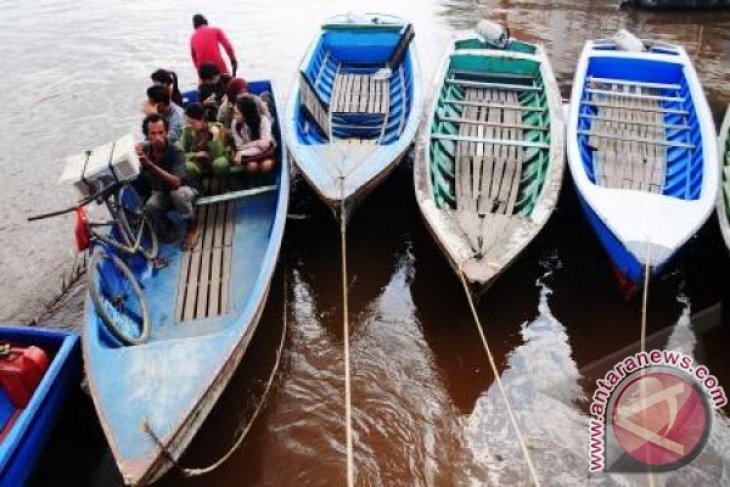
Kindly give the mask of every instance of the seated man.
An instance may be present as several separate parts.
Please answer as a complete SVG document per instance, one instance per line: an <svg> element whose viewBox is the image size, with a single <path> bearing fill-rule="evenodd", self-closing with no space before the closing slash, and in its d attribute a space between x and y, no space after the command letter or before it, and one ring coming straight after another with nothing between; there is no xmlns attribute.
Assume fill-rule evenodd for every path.
<svg viewBox="0 0 730 487"><path fill-rule="evenodd" d="M136 151L143 169L143 175L148 179L151 190L151 195L145 204L145 213L149 216L156 231L161 232L160 238L165 240L165 233L170 236L171 230L171 223L167 217L167 212L174 209L187 224L186 234L183 247L191 250L195 245L197 237L197 226L193 202L196 196L196 191L187 184L186 180L184 156L179 148L168 141L167 135L168 125L166 120L158 113L153 113L146 116L143 122L142 129L147 141L136 146Z"/></svg>
<svg viewBox="0 0 730 487"><path fill-rule="evenodd" d="M205 118L205 109L201 103L190 103L185 110L187 120L187 126L184 130L181 141L181 145L184 152L186 161L185 165L188 178L197 185L204 174L212 173L219 178L224 178L228 176L230 169L230 164L226 156L222 130L220 124L208 122Z"/></svg>
<svg viewBox="0 0 730 487"><path fill-rule="evenodd" d="M169 91L160 85L154 85L148 88L147 93L148 102L143 107L143 111L147 116L151 113L158 113L166 120L169 128L167 133L168 141L172 144L176 143L182 135L184 127L184 112L182 108L176 104L171 102Z"/></svg>
<svg viewBox="0 0 730 487"><path fill-rule="evenodd" d="M217 67L213 64L206 63L201 66L198 72L200 80L198 87L198 96L199 102L203 104L206 110L206 119L212 122L216 121L218 109L226 93L228 83L231 78L228 74L221 75Z"/></svg>

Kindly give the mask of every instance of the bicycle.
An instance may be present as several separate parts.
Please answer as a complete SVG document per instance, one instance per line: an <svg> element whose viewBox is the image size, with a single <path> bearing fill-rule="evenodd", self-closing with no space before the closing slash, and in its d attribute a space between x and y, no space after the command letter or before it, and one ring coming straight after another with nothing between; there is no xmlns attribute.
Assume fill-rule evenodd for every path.
<svg viewBox="0 0 730 487"><path fill-rule="evenodd" d="M88 250L91 257L89 267L89 294L97 312L112 335L124 345L139 345L149 340L150 328L149 310L140 284L130 267L118 254L132 258L139 255L158 269L166 264L158 256L159 247L157 235L145 215L141 199L128 181L120 181L112 171L113 178L100 178L93 182L87 182L90 195L81 200L74 206L61 210L29 217L28 221L44 219L76 211L75 234L76 245L79 252ZM93 201L106 206L112 219L104 221L91 221L84 208ZM102 228L110 228L106 233Z"/></svg>

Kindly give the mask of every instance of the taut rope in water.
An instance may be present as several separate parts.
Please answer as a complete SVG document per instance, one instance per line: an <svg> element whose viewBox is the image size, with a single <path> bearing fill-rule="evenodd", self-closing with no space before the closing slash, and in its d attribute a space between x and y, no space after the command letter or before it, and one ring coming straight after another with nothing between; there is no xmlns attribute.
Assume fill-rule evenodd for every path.
<svg viewBox="0 0 730 487"><path fill-rule="evenodd" d="M650 242L647 239L646 246L646 261L644 271L644 286L642 298L642 308L641 331L640 342L641 352L645 352L646 342L647 307L648 301L648 296L651 268ZM654 487L654 479L650 467L647 472L648 480L648 484L650 487ZM643 388L646 384L642 382L642 395L646 395L646 392Z"/></svg>
<svg viewBox="0 0 730 487"><path fill-rule="evenodd" d="M644 272L644 285L642 301L642 309L641 332L640 343L642 353L645 351L646 331L648 295L651 268L650 250L651 248L647 240L646 249L646 260Z"/></svg>
<svg viewBox="0 0 730 487"><path fill-rule="evenodd" d="M503 384L493 356L489 346L474 304L472 296L465 279L463 272L459 269L459 276L467 298L474 320L476 326L480 336L492 370L499 389L503 398L511 421L517 436L519 443L527 464L529 472L535 486L540 486L540 482L533 464L526 444L524 440L515 415Z"/></svg>
<svg viewBox="0 0 730 487"><path fill-rule="evenodd" d="M279 367L285 343L288 326L288 296L287 292L288 288L288 280L287 269L285 266L284 271L284 303L283 328L280 343L277 351L275 363L271 374L266 384L265 390L257 407L246 426L242 429L240 435L229 450L215 462L203 468L187 468L181 465L176 461L171 453L152 429L147 420L143 420L142 427L144 431L148 434L169 461L186 477L197 477L212 472L226 462L241 445L247 436L266 403L266 398L272 386Z"/></svg>
<svg viewBox="0 0 730 487"><path fill-rule="evenodd" d="M342 195L340 210L341 259L342 271L343 322L344 357L345 367L345 409L346 431L347 471L347 487L354 487L354 467L352 433L351 406L351 388L350 365L349 339L348 298L347 275L347 250L346 241L347 219L344 195L344 176L340 176Z"/></svg>

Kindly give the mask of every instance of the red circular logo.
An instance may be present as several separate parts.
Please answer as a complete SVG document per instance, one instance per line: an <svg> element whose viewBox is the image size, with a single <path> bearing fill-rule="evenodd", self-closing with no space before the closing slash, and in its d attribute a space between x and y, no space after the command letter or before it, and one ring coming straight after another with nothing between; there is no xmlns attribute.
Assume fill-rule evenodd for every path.
<svg viewBox="0 0 730 487"><path fill-rule="evenodd" d="M697 390L695 384L674 373L668 372L647 372L638 376L624 387L616 399L611 417L613 428L617 439L622 448L632 457L638 461L651 466L668 466L689 461L700 451L708 434L710 413L701 392Z"/></svg>

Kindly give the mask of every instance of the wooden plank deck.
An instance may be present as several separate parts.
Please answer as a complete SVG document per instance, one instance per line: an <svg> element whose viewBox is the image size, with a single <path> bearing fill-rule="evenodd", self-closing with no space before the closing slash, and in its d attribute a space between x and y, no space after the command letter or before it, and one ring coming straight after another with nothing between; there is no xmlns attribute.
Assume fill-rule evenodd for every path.
<svg viewBox="0 0 730 487"><path fill-rule="evenodd" d="M378 80L369 74L338 73L335 77L332 98L331 111L337 113L357 113L384 114L388 113L390 101L389 97L390 91L389 80Z"/></svg>
<svg viewBox="0 0 730 487"><path fill-rule="evenodd" d="M233 221L233 212L236 201L224 201L224 202L196 207L198 223L198 239L194 248L184 253L178 286L175 322L196 320L218 316L227 313L229 304L228 296L230 289L230 272L234 226ZM218 194L223 192L216 181L210 181L210 194Z"/></svg>
<svg viewBox="0 0 730 487"><path fill-rule="evenodd" d="M593 164L596 183L602 187L627 189L657 193L662 192L666 169L668 147L675 146L690 149L689 144L668 141L666 137L661 97L655 94L654 88L648 88L636 85L616 83L605 89L592 91L592 101L594 106L598 107L596 115L591 117L591 130L583 134L589 137L589 145L593 150Z"/></svg>
<svg viewBox="0 0 730 487"><path fill-rule="evenodd" d="M522 123L522 112L518 92L487 87L469 87L464 88L463 112L456 119L459 129L456 139L456 176L457 212L460 225L476 253L483 254L499 243L501 235L510 228L521 180L524 147L519 144L523 141L525 127Z"/></svg>

